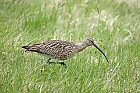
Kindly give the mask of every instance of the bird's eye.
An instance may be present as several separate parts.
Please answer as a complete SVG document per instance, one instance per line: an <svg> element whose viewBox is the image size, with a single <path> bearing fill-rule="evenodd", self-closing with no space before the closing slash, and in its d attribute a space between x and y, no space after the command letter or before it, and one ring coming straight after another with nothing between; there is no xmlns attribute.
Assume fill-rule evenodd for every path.
<svg viewBox="0 0 140 93"><path fill-rule="evenodd" d="M93 43L93 40L90 40L91 43Z"/></svg>

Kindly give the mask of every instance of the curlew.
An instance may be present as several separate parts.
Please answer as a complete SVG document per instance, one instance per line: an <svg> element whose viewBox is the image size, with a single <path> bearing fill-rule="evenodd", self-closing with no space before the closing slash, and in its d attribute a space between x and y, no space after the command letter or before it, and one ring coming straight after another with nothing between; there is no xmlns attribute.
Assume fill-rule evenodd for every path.
<svg viewBox="0 0 140 93"><path fill-rule="evenodd" d="M63 62L57 62L60 60L65 60L69 59L75 55L76 53L80 52L85 49L85 48L89 46L93 46L97 48L103 55L107 61L108 63L108 60L104 52L95 44L93 39L91 38L86 38L83 42L77 43L65 41L59 40L53 40L46 42L35 44L34 44L30 46L23 46L22 48L26 49L25 52L29 51L34 52L36 52L43 55L47 56L48 58L47 62L50 64L54 63L55 65L56 63L59 64L66 66L67 65ZM56 62L50 62L51 59L56 59Z"/></svg>

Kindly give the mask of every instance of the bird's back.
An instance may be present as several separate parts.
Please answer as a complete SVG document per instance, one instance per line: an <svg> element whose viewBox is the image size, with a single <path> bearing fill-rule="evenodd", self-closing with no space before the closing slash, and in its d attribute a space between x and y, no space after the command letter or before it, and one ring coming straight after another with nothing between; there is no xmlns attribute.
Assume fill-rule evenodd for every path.
<svg viewBox="0 0 140 93"><path fill-rule="evenodd" d="M52 40L52 41L41 43L35 44L31 46L25 46L21 47L26 49L26 51L30 51L35 52L48 56L49 58L53 58L61 60L65 60L71 58L76 53L77 47L75 44L76 43L64 41L58 40Z"/></svg>

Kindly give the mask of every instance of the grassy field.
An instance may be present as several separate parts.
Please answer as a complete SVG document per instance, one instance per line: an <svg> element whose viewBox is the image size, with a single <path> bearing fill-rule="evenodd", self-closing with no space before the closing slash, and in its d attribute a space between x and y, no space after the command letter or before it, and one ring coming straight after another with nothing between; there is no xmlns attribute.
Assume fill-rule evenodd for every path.
<svg viewBox="0 0 140 93"><path fill-rule="evenodd" d="M140 7L138 6L140 2L139 0L133 3L124 2L120 2L121 0L66 0L67 1L61 0L0 0L0 93L140 93ZM91 37L95 40L97 45L103 50L109 59L109 63L107 63L105 59L99 51L93 47L89 47L81 53L77 54L72 58L64 62L67 64L68 68L64 68L63 66L59 65L52 65L46 64L47 58L39 55L36 53L25 53L21 47L24 45L30 45L36 43L47 41L54 39L66 40L68 41L79 42L83 41L86 37Z"/></svg>

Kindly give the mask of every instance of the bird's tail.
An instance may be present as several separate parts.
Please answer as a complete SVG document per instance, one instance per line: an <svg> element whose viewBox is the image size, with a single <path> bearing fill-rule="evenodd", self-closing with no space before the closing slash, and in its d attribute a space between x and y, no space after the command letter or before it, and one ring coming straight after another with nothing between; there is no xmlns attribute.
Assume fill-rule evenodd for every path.
<svg viewBox="0 0 140 93"><path fill-rule="evenodd" d="M40 52L38 46L37 45L33 45L31 46L22 46L22 48L26 49L25 52L30 52L28 51L35 52Z"/></svg>
<svg viewBox="0 0 140 93"><path fill-rule="evenodd" d="M22 48L27 49L29 49L29 46L22 46Z"/></svg>
<svg viewBox="0 0 140 93"><path fill-rule="evenodd" d="M26 49L25 52L30 51L30 46L22 46L22 48Z"/></svg>

